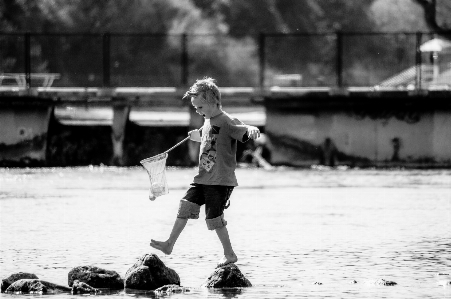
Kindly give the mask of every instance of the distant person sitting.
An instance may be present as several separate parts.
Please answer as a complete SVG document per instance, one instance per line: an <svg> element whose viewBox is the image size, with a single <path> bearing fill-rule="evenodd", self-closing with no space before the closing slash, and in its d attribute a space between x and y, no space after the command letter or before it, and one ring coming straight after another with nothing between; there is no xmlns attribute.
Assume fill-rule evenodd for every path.
<svg viewBox="0 0 451 299"><path fill-rule="evenodd" d="M266 159L270 157L270 153L266 146L267 142L267 138L265 134L261 133L259 138L253 141L253 143L250 148L244 151L242 156L241 161L246 161L251 163L256 166L261 167L268 170L273 169L273 166Z"/></svg>

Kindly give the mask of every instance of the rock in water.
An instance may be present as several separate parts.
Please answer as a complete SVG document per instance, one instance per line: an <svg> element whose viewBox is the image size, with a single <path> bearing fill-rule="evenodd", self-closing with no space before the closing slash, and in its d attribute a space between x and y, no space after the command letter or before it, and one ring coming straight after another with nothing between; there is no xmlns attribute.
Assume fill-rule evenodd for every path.
<svg viewBox="0 0 451 299"><path fill-rule="evenodd" d="M388 281L384 279L380 279L376 281L375 284L380 285L389 286L393 286L397 285L397 283L393 281Z"/></svg>
<svg viewBox="0 0 451 299"><path fill-rule="evenodd" d="M183 293L183 294L187 293L191 291L189 288L182 287L178 285L166 285L164 286L159 288L155 290L154 291L155 295L160 296L167 296L169 295Z"/></svg>
<svg viewBox="0 0 451 299"><path fill-rule="evenodd" d="M17 292L21 293L44 294L52 294L64 292L70 292L71 290L70 288L45 281L37 279L21 279L16 281L9 286L6 290L7 293L17 293Z"/></svg>
<svg viewBox="0 0 451 299"><path fill-rule="evenodd" d="M388 281L384 279L378 279L376 280L370 280L365 282L365 284L372 285L378 285L389 286L393 286L397 285L397 283L393 281Z"/></svg>
<svg viewBox="0 0 451 299"><path fill-rule="evenodd" d="M126 272L125 279L125 287L127 288L143 290L154 290L160 287L173 284L176 285L180 285L180 277L174 270L167 267L164 264L155 254L145 254Z"/></svg>
<svg viewBox="0 0 451 299"><path fill-rule="evenodd" d="M9 293L31 293L42 294L46 294L48 293L48 289L47 288L40 280L36 279L22 279L17 281L16 281L7 288L6 292Z"/></svg>
<svg viewBox="0 0 451 299"><path fill-rule="evenodd" d="M35 274L20 272L16 273L14 273L9 276L6 278L2 279L1 284L1 291L2 293L5 292L8 287L13 283L21 279L39 279Z"/></svg>
<svg viewBox="0 0 451 299"><path fill-rule="evenodd" d="M252 285L248 279L243 275L239 269L235 264L231 263L221 267L215 269L215 270L205 281L202 286L209 288L220 288L241 287L251 287Z"/></svg>
<svg viewBox="0 0 451 299"><path fill-rule="evenodd" d="M87 284L78 280L76 280L73 282L72 289L72 294L83 294L92 293L96 294L99 290L95 288L94 288Z"/></svg>
<svg viewBox="0 0 451 299"><path fill-rule="evenodd" d="M124 288L124 281L117 272L103 269L98 267L92 266L81 266L73 268L69 273L68 276L68 284L71 288L75 280L78 280L85 283L94 288L122 289Z"/></svg>

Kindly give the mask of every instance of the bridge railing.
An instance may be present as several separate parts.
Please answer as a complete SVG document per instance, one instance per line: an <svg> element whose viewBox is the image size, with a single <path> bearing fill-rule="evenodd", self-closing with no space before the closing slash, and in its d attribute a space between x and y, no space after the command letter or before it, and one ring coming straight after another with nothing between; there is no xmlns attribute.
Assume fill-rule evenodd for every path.
<svg viewBox="0 0 451 299"><path fill-rule="evenodd" d="M206 75L215 77L221 86L268 88L274 86L308 88L331 88L364 87L407 89L451 89L451 32L437 37L427 32L405 33L354 33L332 32L312 34L261 34L252 38L233 38L223 35L161 34L79 33L0 33L0 72L2 86L14 86L20 84L14 78L22 77L26 88L42 86L41 78L48 79L45 74L53 74L53 87L183 87ZM441 48L422 49L423 45L436 37Z"/></svg>

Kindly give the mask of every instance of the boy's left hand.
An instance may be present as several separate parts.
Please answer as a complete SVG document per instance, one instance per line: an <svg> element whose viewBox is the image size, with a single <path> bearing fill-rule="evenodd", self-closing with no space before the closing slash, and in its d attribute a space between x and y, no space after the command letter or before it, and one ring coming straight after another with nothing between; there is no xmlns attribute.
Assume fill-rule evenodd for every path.
<svg viewBox="0 0 451 299"><path fill-rule="evenodd" d="M249 138L252 139L256 139L260 137L260 131L257 127L251 126L249 126L247 132Z"/></svg>

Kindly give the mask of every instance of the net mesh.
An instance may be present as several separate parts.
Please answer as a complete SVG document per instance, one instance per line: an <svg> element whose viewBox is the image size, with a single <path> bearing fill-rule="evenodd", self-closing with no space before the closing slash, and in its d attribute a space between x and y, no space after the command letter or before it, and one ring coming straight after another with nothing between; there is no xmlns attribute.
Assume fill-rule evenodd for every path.
<svg viewBox="0 0 451 299"><path fill-rule="evenodd" d="M165 194L169 193L166 177L166 160L168 156L168 153L164 153L140 161L140 162L147 172L149 177L151 186L149 192L149 198L154 199Z"/></svg>

